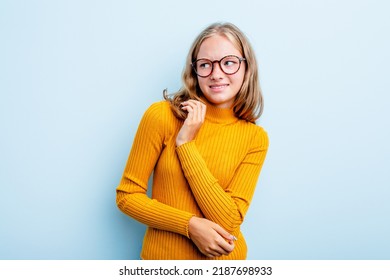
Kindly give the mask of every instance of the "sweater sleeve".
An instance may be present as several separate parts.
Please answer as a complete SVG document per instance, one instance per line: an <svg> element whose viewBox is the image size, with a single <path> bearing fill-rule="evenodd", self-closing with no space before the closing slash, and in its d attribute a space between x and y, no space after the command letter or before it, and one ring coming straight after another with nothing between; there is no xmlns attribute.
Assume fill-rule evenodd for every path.
<svg viewBox="0 0 390 280"><path fill-rule="evenodd" d="M164 126L164 115L162 111L162 102L151 105L145 113L139 125L126 165L122 178L116 190L117 195L116 200L117 205L120 210L138 221L151 227L178 233L188 237L188 223L193 214L169 206L147 196L148 181L154 167L164 146L164 139L165 135Z"/></svg>
<svg viewBox="0 0 390 280"><path fill-rule="evenodd" d="M234 234L241 224L248 209L253 196L260 172L267 153L269 142L267 134L263 129L260 129L251 143L252 144L245 157L236 170L232 180L225 190L218 184L218 180L212 175L200 153L197 150L195 141L188 142L178 147L177 152L185 175L198 204L206 218L207 218L220 225L228 231Z"/></svg>

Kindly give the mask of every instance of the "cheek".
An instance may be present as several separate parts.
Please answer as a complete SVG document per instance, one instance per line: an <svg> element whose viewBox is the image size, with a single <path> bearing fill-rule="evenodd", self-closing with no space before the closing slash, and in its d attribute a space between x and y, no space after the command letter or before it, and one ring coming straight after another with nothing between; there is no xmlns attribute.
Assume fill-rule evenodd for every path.
<svg viewBox="0 0 390 280"><path fill-rule="evenodd" d="M202 92L204 92L204 91L206 88L207 87L205 79L199 78L198 79L198 85Z"/></svg>
<svg viewBox="0 0 390 280"><path fill-rule="evenodd" d="M235 77L234 84L235 82L236 87L241 88L242 85L244 81L245 75L245 71L244 73L239 75Z"/></svg>
<svg viewBox="0 0 390 280"><path fill-rule="evenodd" d="M247 69L245 64L244 63L242 69L243 71L241 73L241 83L243 83L245 79L247 73Z"/></svg>

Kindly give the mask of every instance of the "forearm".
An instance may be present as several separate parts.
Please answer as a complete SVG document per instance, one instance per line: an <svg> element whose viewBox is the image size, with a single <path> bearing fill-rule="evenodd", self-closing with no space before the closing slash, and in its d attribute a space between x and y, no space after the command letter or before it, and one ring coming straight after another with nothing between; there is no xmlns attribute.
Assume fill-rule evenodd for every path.
<svg viewBox="0 0 390 280"><path fill-rule="evenodd" d="M146 194L140 193L129 193L119 190L117 192L116 202L119 209L124 213L130 216L140 222L150 227L173 232L189 237L188 226L189 221L193 214L188 212L177 209L149 198Z"/></svg>
<svg viewBox="0 0 390 280"><path fill-rule="evenodd" d="M198 204L206 218L220 225L230 232L234 232L237 227L242 223L243 217L239 206L231 196L231 194L226 192L218 183L217 179L212 175L203 159L197 150L194 142L189 142L183 145L182 145L177 148L177 153L180 160L183 171L191 188L193 194Z"/></svg>

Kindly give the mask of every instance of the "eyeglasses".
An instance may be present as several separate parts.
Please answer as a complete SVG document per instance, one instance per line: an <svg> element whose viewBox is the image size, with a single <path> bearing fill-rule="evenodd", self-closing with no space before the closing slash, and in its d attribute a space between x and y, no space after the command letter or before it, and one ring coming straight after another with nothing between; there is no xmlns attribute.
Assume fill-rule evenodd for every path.
<svg viewBox="0 0 390 280"><path fill-rule="evenodd" d="M208 59L202 58L197 60L192 63L191 64L194 70L197 75L204 78L209 76L212 74L214 67L214 63L218 62L220 68L224 73L228 75L232 75L238 72L240 68L241 62L246 60L247 59L243 58L233 55L228 55L219 60L216 60L212 61Z"/></svg>

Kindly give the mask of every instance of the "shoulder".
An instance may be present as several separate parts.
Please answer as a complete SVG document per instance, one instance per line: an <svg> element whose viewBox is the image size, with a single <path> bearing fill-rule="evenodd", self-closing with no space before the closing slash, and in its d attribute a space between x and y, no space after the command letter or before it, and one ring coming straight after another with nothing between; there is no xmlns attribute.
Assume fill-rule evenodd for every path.
<svg viewBox="0 0 390 280"><path fill-rule="evenodd" d="M171 109L169 101L160 101L152 103L146 110L142 118L142 123L146 126L152 129L158 130L163 134L167 133L177 126L179 122L177 118L174 115Z"/></svg>
<svg viewBox="0 0 390 280"><path fill-rule="evenodd" d="M248 122L245 122L245 125L250 132L251 136L251 143L252 149L254 149L267 150L269 145L269 139L267 131L261 126L257 124Z"/></svg>
<svg viewBox="0 0 390 280"><path fill-rule="evenodd" d="M167 101L159 101L151 104L146 110L143 117L144 118L150 119L156 121L163 121L170 118L171 115L173 115L172 111L171 111L169 102Z"/></svg>
<svg viewBox="0 0 390 280"><path fill-rule="evenodd" d="M146 109L145 114L151 115L155 115L168 114L170 110L170 106L168 101L158 101L153 103Z"/></svg>

